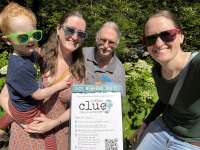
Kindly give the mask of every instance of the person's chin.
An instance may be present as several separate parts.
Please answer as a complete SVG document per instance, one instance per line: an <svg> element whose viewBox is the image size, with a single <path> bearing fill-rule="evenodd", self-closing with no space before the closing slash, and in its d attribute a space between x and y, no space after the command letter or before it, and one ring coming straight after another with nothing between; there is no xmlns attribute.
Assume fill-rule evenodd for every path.
<svg viewBox="0 0 200 150"><path fill-rule="evenodd" d="M79 43L73 43L75 42L71 43L73 42L69 42L67 43L66 44L66 48L73 51L77 49L80 45Z"/></svg>
<svg viewBox="0 0 200 150"><path fill-rule="evenodd" d="M66 46L66 49L70 52L72 52L76 50L77 48L74 46Z"/></svg>
<svg viewBox="0 0 200 150"><path fill-rule="evenodd" d="M166 63L170 61L171 59L171 57L169 56L163 55L159 55L161 56L157 56L153 58L158 62L162 63Z"/></svg>
<svg viewBox="0 0 200 150"><path fill-rule="evenodd" d="M31 48L31 50L30 48L28 52L31 53L34 51L34 48Z"/></svg>

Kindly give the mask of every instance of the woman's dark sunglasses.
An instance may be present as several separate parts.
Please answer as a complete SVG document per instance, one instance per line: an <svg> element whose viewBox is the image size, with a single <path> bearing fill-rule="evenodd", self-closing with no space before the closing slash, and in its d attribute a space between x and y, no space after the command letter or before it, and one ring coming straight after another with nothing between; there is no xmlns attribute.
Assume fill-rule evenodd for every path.
<svg viewBox="0 0 200 150"><path fill-rule="evenodd" d="M77 34L80 39L83 40L85 39L87 35L86 32L81 31L76 29L77 28L69 27L62 27L64 31L66 37L67 36L71 36L75 34Z"/></svg>
<svg viewBox="0 0 200 150"><path fill-rule="evenodd" d="M180 32L180 29L176 28L174 29L173 29L161 32L157 34L150 35L143 38L144 42L146 46L150 46L155 44L158 37L160 37L162 41L167 42L171 42L175 40L176 36L177 33Z"/></svg>

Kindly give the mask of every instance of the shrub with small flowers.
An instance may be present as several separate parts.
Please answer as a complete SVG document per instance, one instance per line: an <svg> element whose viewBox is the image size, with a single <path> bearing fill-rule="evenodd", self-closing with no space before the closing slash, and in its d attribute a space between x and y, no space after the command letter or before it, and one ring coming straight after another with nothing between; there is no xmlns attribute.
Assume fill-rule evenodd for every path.
<svg viewBox="0 0 200 150"><path fill-rule="evenodd" d="M125 140L129 140L134 133L135 130L140 126L142 122L145 117L150 111L158 98L156 89L154 81L152 77L151 71L152 65L149 64L145 61L140 59L136 62L130 62L124 63L124 65L126 73L126 85L127 95L123 101L123 120L124 136Z"/></svg>

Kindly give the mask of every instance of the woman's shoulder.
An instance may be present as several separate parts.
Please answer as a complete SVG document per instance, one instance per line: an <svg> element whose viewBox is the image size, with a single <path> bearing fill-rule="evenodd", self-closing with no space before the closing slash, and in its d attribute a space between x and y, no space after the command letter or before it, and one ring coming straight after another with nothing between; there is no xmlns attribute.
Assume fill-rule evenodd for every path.
<svg viewBox="0 0 200 150"><path fill-rule="evenodd" d="M198 65L200 65L200 52L192 52L192 57L191 64Z"/></svg>

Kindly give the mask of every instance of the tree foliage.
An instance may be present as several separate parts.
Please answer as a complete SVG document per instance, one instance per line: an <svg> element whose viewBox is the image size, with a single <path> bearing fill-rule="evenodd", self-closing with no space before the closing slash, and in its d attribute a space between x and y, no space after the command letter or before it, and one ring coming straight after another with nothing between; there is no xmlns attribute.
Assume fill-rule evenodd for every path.
<svg viewBox="0 0 200 150"><path fill-rule="evenodd" d="M25 6L29 6L35 13L38 19L38 28L42 29L46 36L44 36L43 43L47 39L47 35L50 29L56 26L57 21L63 13L72 10L80 10L83 14L87 21L88 38L85 43L86 46L91 46L95 44L95 34L103 22L110 20L117 22L119 26L122 33L122 38L118 50L120 56L127 52L134 51L138 49L138 43L141 38L143 34L143 27L147 17L158 9L166 9L170 10L175 13L178 17L181 25L184 31L186 39L184 44L186 51L198 50L200 46L198 40L200 37L199 28L200 24L200 20L199 16L200 12L200 2L197 1L167 0L111 0L113 1L107 0L58 0L54 1L50 0L14 0ZM0 7L1 8L6 5L9 0L1 0Z"/></svg>

